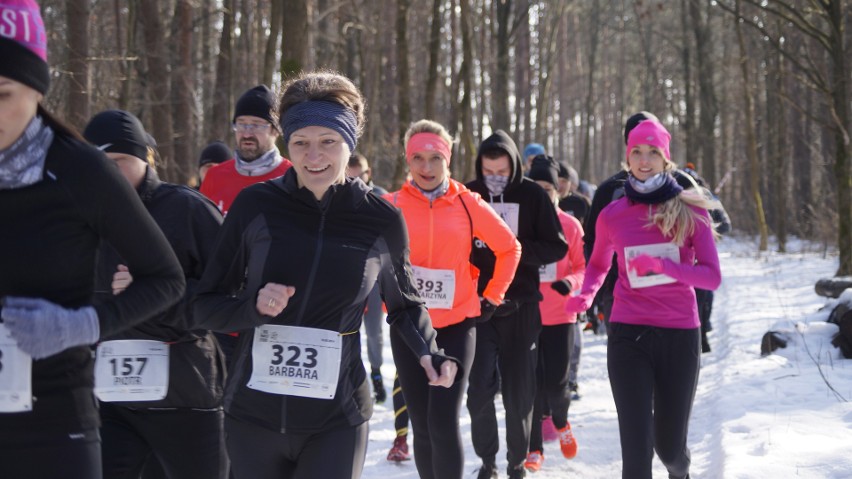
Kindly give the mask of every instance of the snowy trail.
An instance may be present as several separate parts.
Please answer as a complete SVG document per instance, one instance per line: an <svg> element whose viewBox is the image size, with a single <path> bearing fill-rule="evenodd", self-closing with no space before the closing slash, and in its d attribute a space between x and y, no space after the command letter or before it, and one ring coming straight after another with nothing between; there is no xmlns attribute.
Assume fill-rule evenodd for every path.
<svg viewBox="0 0 852 479"><path fill-rule="evenodd" d="M727 238L719 245L724 281L716 295L713 314L712 353L702 355L702 369L688 438L693 460L692 477L706 479L751 478L852 478L852 405L837 399L820 377L817 362L828 381L848 400L852 400L852 364L828 344L835 326L823 324L829 310L817 312L827 301L812 293L816 279L833 275L837 259L812 252L755 255L756 246L744 238ZM620 452L616 414L606 370L606 337L586 333L580 372L581 400L572 402L569 418L579 445L579 455L571 462L562 458L556 443L545 443L545 462L541 471L527 476L535 479L620 477ZM363 478L387 479L418 478L413 461L395 465L384 460L394 436L391 398L384 404L376 406ZM792 340L787 349L767 358L759 358L761 335L769 329L790 330ZM471 446L469 417L463 406L461 421L465 452L465 478L474 477L480 463ZM383 368L386 388L390 393L394 370L388 347ZM506 477L504 431L501 420L501 449L497 459L501 477ZM667 478L665 469L655 458L654 478ZM792 251L807 247L794 242L788 249ZM497 410L502 418L502 405L498 395Z"/></svg>

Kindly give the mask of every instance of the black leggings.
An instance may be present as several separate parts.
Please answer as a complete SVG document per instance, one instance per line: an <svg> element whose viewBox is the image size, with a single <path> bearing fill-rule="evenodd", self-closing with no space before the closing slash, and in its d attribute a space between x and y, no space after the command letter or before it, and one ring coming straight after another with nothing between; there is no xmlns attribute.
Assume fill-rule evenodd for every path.
<svg viewBox="0 0 852 479"><path fill-rule="evenodd" d="M543 451L541 421L549 409L555 428L560 429L566 426L571 395L568 385L569 379L569 367L574 346L575 323L543 326L539 339L539 352L537 370L537 391L530 436L529 451Z"/></svg>
<svg viewBox="0 0 852 479"><path fill-rule="evenodd" d="M232 474L235 479L360 479L366 455L368 432L368 421L356 426L310 434L280 433L227 415L225 419L226 442L231 461Z"/></svg>
<svg viewBox="0 0 852 479"><path fill-rule="evenodd" d="M223 427L223 412L219 410L201 410L186 408L158 410L134 409L108 403L101 403L101 435L103 439L103 473L105 479L137 479L147 460L159 462L166 477L172 478L225 479L227 470L227 458L225 450Z"/></svg>
<svg viewBox="0 0 852 479"><path fill-rule="evenodd" d="M700 360L700 329L671 329L611 322L608 341L607 359L610 381L617 410L623 463L622 479L651 479L654 450L667 469L671 479L681 479L687 477L691 460L687 442L689 419L699 376Z"/></svg>
<svg viewBox="0 0 852 479"><path fill-rule="evenodd" d="M414 440L414 456L420 479L450 479L462 477L464 466L463 446L459 428L459 419L462 401L475 350L476 334L475 319L469 318L461 323L437 329L437 346L444 349L444 353L461 361L460 378L449 388L430 386L417 357L411 351L395 328L391 328L391 344L395 362L412 425Z"/></svg>
<svg viewBox="0 0 852 479"><path fill-rule="evenodd" d="M76 479L102 479L100 438L97 429L69 432L56 432L46 433L35 430L24 433L6 434L0 440L0 476L11 478L59 479L72 477Z"/></svg>

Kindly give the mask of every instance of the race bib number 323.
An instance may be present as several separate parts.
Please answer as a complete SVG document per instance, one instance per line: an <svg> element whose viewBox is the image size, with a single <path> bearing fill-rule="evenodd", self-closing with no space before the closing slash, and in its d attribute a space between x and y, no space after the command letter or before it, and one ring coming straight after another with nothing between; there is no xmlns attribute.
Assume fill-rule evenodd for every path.
<svg viewBox="0 0 852 479"><path fill-rule="evenodd" d="M341 336L335 331L303 327L275 325L265 325L256 327L252 347L253 370L247 386L253 389L274 394L297 396L320 399L333 399L336 392L341 360Z"/></svg>

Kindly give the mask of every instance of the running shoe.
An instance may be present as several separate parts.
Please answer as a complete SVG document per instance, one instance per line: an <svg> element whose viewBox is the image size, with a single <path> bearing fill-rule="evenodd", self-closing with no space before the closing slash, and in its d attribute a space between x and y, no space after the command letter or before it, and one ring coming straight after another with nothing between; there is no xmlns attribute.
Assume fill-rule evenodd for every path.
<svg viewBox="0 0 852 479"><path fill-rule="evenodd" d="M544 457L541 451L533 451L528 454L526 459L524 463L524 467L530 472L537 472L540 470L544 460Z"/></svg>
<svg viewBox="0 0 852 479"><path fill-rule="evenodd" d="M581 399L580 398L579 389L578 390L578 385L577 383L569 382L569 388L571 395L571 399L572 401Z"/></svg>
<svg viewBox="0 0 852 479"><path fill-rule="evenodd" d="M485 464L484 462L480 469L478 470L477 479L494 479L498 478L498 474L497 469L495 464Z"/></svg>
<svg viewBox="0 0 852 479"><path fill-rule="evenodd" d="M559 437L557 430L553 423L551 416L547 416L542 419L541 429L542 439L545 442L549 442L556 441Z"/></svg>
<svg viewBox="0 0 852 479"><path fill-rule="evenodd" d="M375 402L380 404L385 402L387 398L386 392L384 388L382 374L377 370L372 370L371 375L371 379L373 387L374 392Z"/></svg>
<svg viewBox="0 0 852 479"><path fill-rule="evenodd" d="M519 466L516 468L507 468L507 472L509 479L522 479L526 477L526 470L523 466Z"/></svg>
<svg viewBox="0 0 852 479"><path fill-rule="evenodd" d="M402 462L410 459L409 449L407 443L407 436L403 435L404 436L397 436L394 441L392 447L387 456L387 460L393 462Z"/></svg>
<svg viewBox="0 0 852 479"><path fill-rule="evenodd" d="M572 459L577 455L578 446L571 429L570 423L567 423L565 427L558 430L560 447L564 457L568 459Z"/></svg>

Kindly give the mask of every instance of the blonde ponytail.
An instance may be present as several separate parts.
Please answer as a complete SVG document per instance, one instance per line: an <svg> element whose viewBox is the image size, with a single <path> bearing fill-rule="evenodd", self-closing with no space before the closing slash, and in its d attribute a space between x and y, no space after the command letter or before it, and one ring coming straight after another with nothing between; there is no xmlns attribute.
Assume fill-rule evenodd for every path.
<svg viewBox="0 0 852 479"><path fill-rule="evenodd" d="M678 246L683 246L685 239L693 234L696 228L696 220L708 226L712 226L708 218L693 211L689 206L694 206L707 210L721 208L721 204L712 198L711 193L706 188L700 187L696 189L684 190L677 196L659 205L656 209L649 212L649 219L648 226L657 226L665 237L670 237L672 242ZM714 230L714 237L717 235Z"/></svg>

